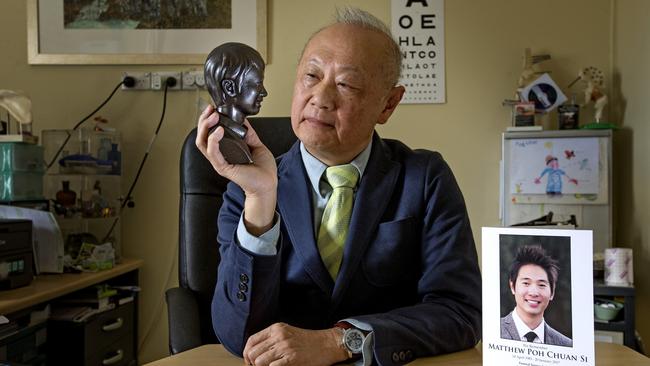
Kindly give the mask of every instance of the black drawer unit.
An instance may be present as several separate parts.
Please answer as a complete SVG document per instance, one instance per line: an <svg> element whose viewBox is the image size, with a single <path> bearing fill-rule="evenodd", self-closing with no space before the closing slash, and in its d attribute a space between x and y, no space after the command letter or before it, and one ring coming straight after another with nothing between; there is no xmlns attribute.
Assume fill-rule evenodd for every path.
<svg viewBox="0 0 650 366"><path fill-rule="evenodd" d="M129 302L109 311L98 314L83 322L79 322L55 320L50 320L48 326L48 363L54 365L65 365L104 366L108 365L119 366L136 364L135 349L135 302Z"/></svg>
<svg viewBox="0 0 650 366"><path fill-rule="evenodd" d="M106 346L98 351L87 355L86 365L105 365L118 366L135 365L134 350L133 338L131 333L115 342Z"/></svg>
<svg viewBox="0 0 650 366"><path fill-rule="evenodd" d="M0 365L4 365L7 363L11 365L16 364L34 366L42 366L46 364L46 345L47 335L46 322L42 322L34 325L30 325L17 330L9 335L0 337Z"/></svg>

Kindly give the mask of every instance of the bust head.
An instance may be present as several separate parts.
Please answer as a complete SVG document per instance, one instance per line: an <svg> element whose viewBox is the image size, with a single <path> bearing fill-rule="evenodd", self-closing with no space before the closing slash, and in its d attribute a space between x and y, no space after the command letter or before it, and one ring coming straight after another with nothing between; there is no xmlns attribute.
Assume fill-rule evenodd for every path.
<svg viewBox="0 0 650 366"><path fill-rule="evenodd" d="M205 63L205 79L207 88L214 102L218 112L229 117L234 121L241 123L247 115L256 115L260 110L262 99L267 96L267 92L263 85L265 64L260 54L254 49L244 44L231 42L220 45L209 54Z"/></svg>

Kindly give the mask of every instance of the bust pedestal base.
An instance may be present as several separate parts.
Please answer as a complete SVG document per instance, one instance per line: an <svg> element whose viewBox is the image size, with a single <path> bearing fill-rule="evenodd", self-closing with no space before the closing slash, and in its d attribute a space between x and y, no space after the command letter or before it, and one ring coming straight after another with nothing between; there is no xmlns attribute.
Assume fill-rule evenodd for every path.
<svg viewBox="0 0 650 366"><path fill-rule="evenodd" d="M228 128L224 128L225 132L223 139L219 142L220 151L228 163L233 164L252 164L253 162L250 150L246 143L241 138L231 133Z"/></svg>

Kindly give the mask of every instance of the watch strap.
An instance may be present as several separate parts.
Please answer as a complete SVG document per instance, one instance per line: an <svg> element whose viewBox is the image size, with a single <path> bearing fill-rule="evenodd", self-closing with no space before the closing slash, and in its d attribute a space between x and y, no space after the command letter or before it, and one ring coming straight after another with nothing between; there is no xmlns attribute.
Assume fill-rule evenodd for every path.
<svg viewBox="0 0 650 366"><path fill-rule="evenodd" d="M343 330L352 328L353 326L353 325L347 322L343 321L339 321L334 325L335 327L343 329Z"/></svg>
<svg viewBox="0 0 650 366"><path fill-rule="evenodd" d="M339 332L340 336L338 344L341 349L346 352L348 360L349 359L353 359L354 355L351 351L345 344L345 329L341 327L335 327Z"/></svg>

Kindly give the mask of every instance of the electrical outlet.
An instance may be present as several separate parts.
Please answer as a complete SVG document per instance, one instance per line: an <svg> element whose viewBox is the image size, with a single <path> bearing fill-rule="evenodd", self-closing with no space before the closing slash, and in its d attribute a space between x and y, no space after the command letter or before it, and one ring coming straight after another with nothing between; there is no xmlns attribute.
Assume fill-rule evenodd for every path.
<svg viewBox="0 0 650 366"><path fill-rule="evenodd" d="M149 90L151 87L151 73L147 72L125 72L123 75L122 80L128 76L135 78L135 85L132 87L128 87L124 85L120 86L122 90Z"/></svg>
<svg viewBox="0 0 650 366"><path fill-rule="evenodd" d="M189 70L191 71L186 71L182 73L182 90L190 90L201 89L205 88L204 71Z"/></svg>
<svg viewBox="0 0 650 366"><path fill-rule="evenodd" d="M181 72L155 72L151 74L151 90L164 90L165 81L169 78L175 78L177 83L173 86L169 86L168 90L181 90Z"/></svg>
<svg viewBox="0 0 650 366"><path fill-rule="evenodd" d="M204 75L204 72L200 71L202 72L197 72L197 74L195 77L195 84L200 88L204 88L206 87Z"/></svg>

